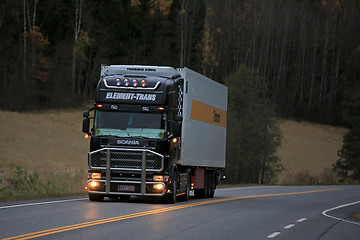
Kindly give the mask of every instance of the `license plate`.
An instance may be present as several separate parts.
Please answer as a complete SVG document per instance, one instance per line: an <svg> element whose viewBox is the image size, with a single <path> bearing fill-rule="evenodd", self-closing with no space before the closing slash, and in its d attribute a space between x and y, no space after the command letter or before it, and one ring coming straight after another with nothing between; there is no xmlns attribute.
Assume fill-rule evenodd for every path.
<svg viewBox="0 0 360 240"><path fill-rule="evenodd" d="M118 188L119 191L134 192L135 190L135 186L133 185L119 185Z"/></svg>

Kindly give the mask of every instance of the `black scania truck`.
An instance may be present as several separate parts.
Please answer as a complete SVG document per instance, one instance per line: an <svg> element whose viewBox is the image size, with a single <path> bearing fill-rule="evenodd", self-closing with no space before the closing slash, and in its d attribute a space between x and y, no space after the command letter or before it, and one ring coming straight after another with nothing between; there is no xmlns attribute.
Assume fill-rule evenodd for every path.
<svg viewBox="0 0 360 240"><path fill-rule="evenodd" d="M177 199L186 201L189 197L190 191L194 190L195 198L213 197L221 173L225 167L226 131L227 91L226 87L188 68L179 68L151 66L101 65L101 78L97 84L95 104L93 108L83 113L83 131L90 140L90 151L88 155L88 163L89 167L87 188L90 201L101 201L105 198L127 200L132 196L151 196L158 197L169 203L174 203Z"/></svg>

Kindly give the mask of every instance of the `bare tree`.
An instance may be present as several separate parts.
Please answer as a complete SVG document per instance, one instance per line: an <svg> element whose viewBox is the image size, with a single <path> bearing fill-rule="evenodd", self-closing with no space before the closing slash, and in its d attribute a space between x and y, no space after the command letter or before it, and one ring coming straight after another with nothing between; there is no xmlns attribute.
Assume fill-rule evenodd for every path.
<svg viewBox="0 0 360 240"><path fill-rule="evenodd" d="M26 10L27 0L23 0L23 80L24 84L26 82L27 70L27 37L26 39L25 34L27 31L27 12Z"/></svg>
<svg viewBox="0 0 360 240"><path fill-rule="evenodd" d="M6 3L7 3L5 0L1 2L0 7L0 30L1 28L5 14L6 10Z"/></svg>
<svg viewBox="0 0 360 240"><path fill-rule="evenodd" d="M75 81L76 75L76 51L78 40L80 35L82 19L82 0L76 0L75 13L75 17L74 36L73 48L72 65L72 90L74 95L76 92L76 79Z"/></svg>
<svg viewBox="0 0 360 240"><path fill-rule="evenodd" d="M179 12L180 20L180 62L180 66L183 67L184 65L184 61L186 49L186 43L187 17L187 11L188 1L186 0L181 0L180 3L180 8L181 8Z"/></svg>

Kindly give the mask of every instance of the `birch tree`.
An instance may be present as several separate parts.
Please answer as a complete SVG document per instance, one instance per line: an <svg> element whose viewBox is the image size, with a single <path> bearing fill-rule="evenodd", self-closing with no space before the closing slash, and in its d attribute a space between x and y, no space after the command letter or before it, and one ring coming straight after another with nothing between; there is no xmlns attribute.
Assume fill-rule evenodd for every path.
<svg viewBox="0 0 360 240"><path fill-rule="evenodd" d="M76 51L77 45L81 30L82 16L82 4L83 0L76 0L75 11L75 15L74 34L72 60L72 91L74 95L76 92ZM79 89L78 87L78 91L80 91Z"/></svg>

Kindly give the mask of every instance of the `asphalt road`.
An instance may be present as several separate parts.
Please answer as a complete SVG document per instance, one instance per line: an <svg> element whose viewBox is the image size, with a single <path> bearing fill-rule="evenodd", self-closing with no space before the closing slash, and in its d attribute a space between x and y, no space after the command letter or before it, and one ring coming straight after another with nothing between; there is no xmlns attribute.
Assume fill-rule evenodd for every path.
<svg viewBox="0 0 360 240"><path fill-rule="evenodd" d="M105 200L104 202L91 202L83 196L72 198L49 199L4 203L0 203L0 239L31 239L35 238L48 239L147 239L245 239L299 239L306 240L317 239L328 240L333 239L360 240L360 223L348 217L353 212L360 209L360 185L354 186L310 186L300 187L268 186L218 189L213 199L198 199L192 198L187 202L178 202L174 205L161 203L150 199L143 199L135 198L127 202Z"/></svg>

